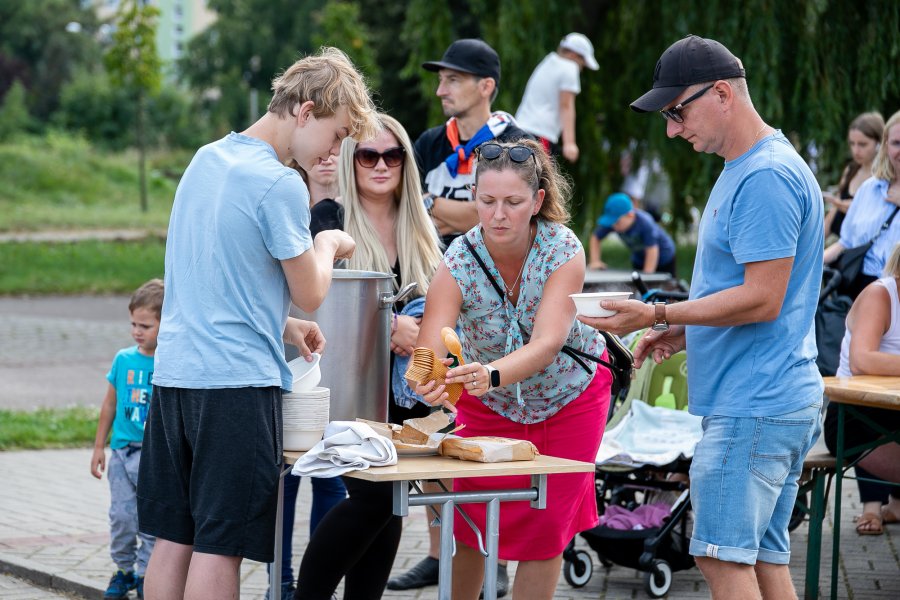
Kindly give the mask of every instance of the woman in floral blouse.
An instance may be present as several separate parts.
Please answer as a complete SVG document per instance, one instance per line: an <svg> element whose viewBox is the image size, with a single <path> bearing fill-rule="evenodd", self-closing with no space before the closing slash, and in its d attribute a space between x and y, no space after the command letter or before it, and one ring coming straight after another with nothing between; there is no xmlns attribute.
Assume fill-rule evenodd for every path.
<svg viewBox="0 0 900 600"><path fill-rule="evenodd" d="M444 355L440 332L443 327L461 325L465 364L448 371L446 383L464 383L465 392L455 407L449 404L443 385L420 386L416 391L432 404L442 404L458 413L457 424L466 424L461 436L493 435L532 441L542 454L593 462L600 443L610 396L611 374L591 361L577 361L562 351L566 347L605 358L604 340L597 332L575 320L575 307L568 294L581 292L585 271L585 253L576 235L562 224L569 220L567 207L569 183L558 174L555 164L535 142L524 140L510 144L486 143L479 148L473 194L481 222L450 245L430 287L418 343ZM550 475L546 510L535 510L525 502L501 503L500 559L520 561L513 589L513 598L552 598L560 568L562 551L576 533L596 526L598 518L592 474ZM454 559L453 597L477 599L482 585L483 562L474 534L465 522L458 519L455 534L458 549ZM455 479L454 488L467 490L528 487L527 477ZM473 504L465 508L483 531L485 505Z"/></svg>

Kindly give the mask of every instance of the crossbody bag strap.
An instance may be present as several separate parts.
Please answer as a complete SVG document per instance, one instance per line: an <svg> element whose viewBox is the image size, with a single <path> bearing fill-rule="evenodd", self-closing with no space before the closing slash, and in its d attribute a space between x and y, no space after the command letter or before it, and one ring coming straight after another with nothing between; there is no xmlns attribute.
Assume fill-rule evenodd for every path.
<svg viewBox="0 0 900 600"><path fill-rule="evenodd" d="M890 216L887 220L872 239L870 243L874 243L881 234L890 227L891 224L900 209L900 206L896 206Z"/></svg>
<svg viewBox="0 0 900 600"><path fill-rule="evenodd" d="M590 367L581 359L584 358L599 363L610 369L617 369L614 365L602 359L573 348L567 345L563 345L561 351L569 356L590 374ZM471 253L493 287L497 292L502 302L506 302L507 298L481 258L477 253L474 247L464 234L463 239L465 244ZM526 331L522 324L517 323L524 333Z"/></svg>

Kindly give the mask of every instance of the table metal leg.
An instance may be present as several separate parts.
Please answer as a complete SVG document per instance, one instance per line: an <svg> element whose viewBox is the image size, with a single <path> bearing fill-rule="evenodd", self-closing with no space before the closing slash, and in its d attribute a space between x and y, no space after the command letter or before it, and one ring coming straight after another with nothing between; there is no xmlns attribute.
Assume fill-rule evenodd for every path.
<svg viewBox="0 0 900 600"><path fill-rule="evenodd" d="M483 593L484 600L497 600L497 580L499 537L499 519L500 501L495 498L486 504L486 521L485 525L486 547L486 554L484 562L484 570Z"/></svg>
<svg viewBox="0 0 900 600"><path fill-rule="evenodd" d="M837 410L836 470L835 479L834 519L832 559L831 588L831 599L836 600L839 576L840 550L841 505L842 493L842 484L844 468L844 447L845 407L843 403L837 403Z"/></svg>
<svg viewBox="0 0 900 600"><path fill-rule="evenodd" d="M452 592L452 587L453 525L454 521L455 503L451 498L442 503L441 513L440 534L440 545L441 559L439 562L439 580L438 584L439 590L438 594L439 600L451 600Z"/></svg>
<svg viewBox="0 0 900 600"><path fill-rule="evenodd" d="M274 561L270 564L269 579L270 598L274 600L281 600L281 569L283 545L283 529L284 477L290 471L283 468L279 478L277 497L276 521L275 530L274 555Z"/></svg>

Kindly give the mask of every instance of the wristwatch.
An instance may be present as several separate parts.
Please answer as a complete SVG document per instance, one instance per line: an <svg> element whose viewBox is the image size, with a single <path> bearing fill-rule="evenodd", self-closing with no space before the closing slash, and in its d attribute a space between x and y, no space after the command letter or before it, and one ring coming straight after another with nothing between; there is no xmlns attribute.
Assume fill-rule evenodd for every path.
<svg viewBox="0 0 900 600"><path fill-rule="evenodd" d="M488 392L492 389L500 386L500 372L495 368L489 365L484 365L487 370L489 374L489 383Z"/></svg>
<svg viewBox="0 0 900 600"><path fill-rule="evenodd" d="M655 331L662 331L660 332L668 331L669 325L666 319L666 302L654 302L655 318L651 328Z"/></svg>
<svg viewBox="0 0 900 600"><path fill-rule="evenodd" d="M423 201L426 212L431 216L432 212L435 200L435 195L429 192L423 195Z"/></svg>

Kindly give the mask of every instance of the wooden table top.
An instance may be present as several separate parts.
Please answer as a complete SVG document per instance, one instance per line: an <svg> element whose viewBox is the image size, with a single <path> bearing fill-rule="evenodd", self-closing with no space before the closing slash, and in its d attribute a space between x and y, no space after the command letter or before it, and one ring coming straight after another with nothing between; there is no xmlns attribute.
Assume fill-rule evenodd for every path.
<svg viewBox="0 0 900 600"><path fill-rule="evenodd" d="M831 401L840 403L857 405L896 410L900 410L900 377L875 376L863 375L850 377L824 377L825 393Z"/></svg>
<svg viewBox="0 0 900 600"><path fill-rule="evenodd" d="M481 463L440 456L404 456L400 455L396 465L380 467L372 467L368 469L348 472L346 476L374 482L419 480L453 478L567 473L586 472L594 472L595 465L591 463L541 455L530 461L519 461L496 463ZM285 463L292 463L305 453L299 452L284 452Z"/></svg>

